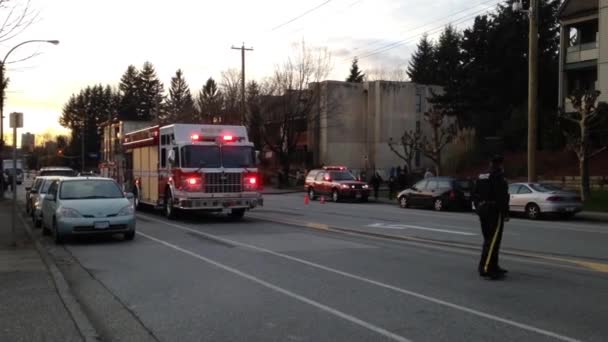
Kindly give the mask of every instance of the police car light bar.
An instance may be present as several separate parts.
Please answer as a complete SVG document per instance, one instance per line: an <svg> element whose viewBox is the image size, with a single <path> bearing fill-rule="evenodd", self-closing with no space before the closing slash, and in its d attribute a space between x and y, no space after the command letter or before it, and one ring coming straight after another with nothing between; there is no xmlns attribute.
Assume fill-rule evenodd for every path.
<svg viewBox="0 0 608 342"><path fill-rule="evenodd" d="M226 141L233 141L233 138L235 138L231 135L225 135L224 137L223 135L223 140Z"/></svg>

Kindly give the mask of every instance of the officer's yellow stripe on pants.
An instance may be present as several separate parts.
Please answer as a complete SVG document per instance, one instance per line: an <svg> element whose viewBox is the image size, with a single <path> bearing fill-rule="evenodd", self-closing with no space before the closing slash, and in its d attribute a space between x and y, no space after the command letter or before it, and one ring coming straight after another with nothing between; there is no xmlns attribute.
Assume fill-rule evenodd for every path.
<svg viewBox="0 0 608 342"><path fill-rule="evenodd" d="M488 269L489 265L493 252L499 232L500 232L502 217L501 218L501 213L498 214L497 226L491 243L490 248L486 257L486 261L484 267L484 272L488 273Z"/></svg>

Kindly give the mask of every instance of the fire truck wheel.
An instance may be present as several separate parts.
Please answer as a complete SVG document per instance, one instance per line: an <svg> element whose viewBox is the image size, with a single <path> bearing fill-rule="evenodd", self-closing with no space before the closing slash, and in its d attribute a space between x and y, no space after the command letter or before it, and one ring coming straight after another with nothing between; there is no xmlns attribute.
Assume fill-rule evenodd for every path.
<svg viewBox="0 0 608 342"><path fill-rule="evenodd" d="M241 219L243 218L245 213L245 209L233 209L229 215L230 218L235 219Z"/></svg>
<svg viewBox="0 0 608 342"><path fill-rule="evenodd" d="M176 209L173 205L174 201L172 196L170 192L165 193L165 206L164 210L165 212L165 216L169 219L176 219L177 217L176 213Z"/></svg>

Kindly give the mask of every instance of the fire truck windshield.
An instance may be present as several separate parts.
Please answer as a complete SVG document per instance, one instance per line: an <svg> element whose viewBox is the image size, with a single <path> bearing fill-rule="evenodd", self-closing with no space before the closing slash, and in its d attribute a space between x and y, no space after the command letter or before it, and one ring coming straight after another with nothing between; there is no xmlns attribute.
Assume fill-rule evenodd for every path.
<svg viewBox="0 0 608 342"><path fill-rule="evenodd" d="M182 149L182 167L189 168L197 168L202 167L213 168L220 167L220 150L218 146L209 146L192 145L188 146L184 146Z"/></svg>
<svg viewBox="0 0 608 342"><path fill-rule="evenodd" d="M222 146L222 161L223 167L229 168L250 167L255 166L255 161L253 148L249 146Z"/></svg>

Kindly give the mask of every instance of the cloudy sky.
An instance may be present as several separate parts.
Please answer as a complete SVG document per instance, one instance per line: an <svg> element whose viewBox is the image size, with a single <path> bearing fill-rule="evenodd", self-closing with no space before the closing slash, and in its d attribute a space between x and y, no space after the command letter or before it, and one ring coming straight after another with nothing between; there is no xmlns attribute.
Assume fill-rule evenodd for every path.
<svg viewBox="0 0 608 342"><path fill-rule="evenodd" d="M255 50L247 53L247 77L259 79L270 73L275 65L288 57L292 43L304 40L311 46L327 47L332 54L333 68L330 79L343 79L347 76L350 61L355 55L361 58L360 64L364 70L383 70L387 72L405 66L421 34L427 31L432 37L445 25L449 23L465 28L474 15L493 9L499 0L262 0L255 1L235 0L173 0L169 1L145 0L32 0L31 6L39 12L40 20L18 36L0 44L1 59L12 46L29 39L58 39L61 45L27 44L10 55L9 63L39 51L35 58L7 65L10 81L5 108L6 117L12 111L25 112L25 131L40 133L46 130L62 130L57 121L63 105L70 95L86 85L98 83L116 85L129 63L139 66L149 59L156 67L159 76L166 86L177 68L183 70L193 92L197 91L209 76L219 79L222 70L240 67L240 53L230 47L244 43ZM0 15L2 21L7 16L7 9L1 8Z"/></svg>

